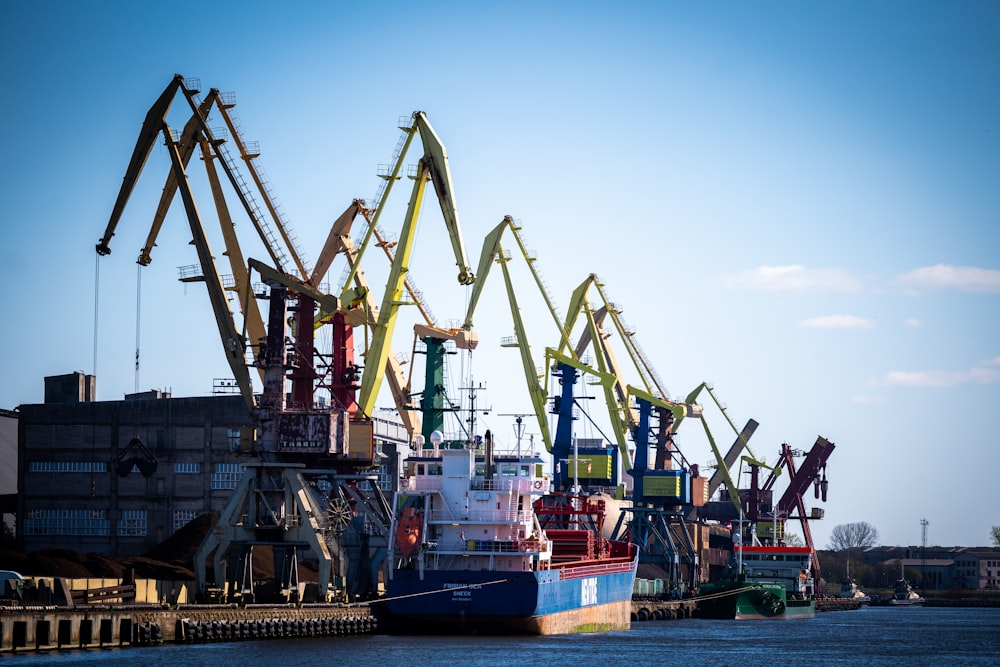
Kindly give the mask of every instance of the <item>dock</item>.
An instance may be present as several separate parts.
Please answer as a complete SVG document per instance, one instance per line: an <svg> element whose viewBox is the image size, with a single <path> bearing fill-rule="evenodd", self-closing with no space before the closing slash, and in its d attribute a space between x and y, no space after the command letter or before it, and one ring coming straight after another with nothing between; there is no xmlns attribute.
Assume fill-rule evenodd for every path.
<svg viewBox="0 0 1000 667"><path fill-rule="evenodd" d="M145 605L90 605L74 608L31 606L16 608L0 608L0 654L156 645L166 643L192 643L329 636L350 636L374 633L379 621L368 604L346 605L316 604L296 607L285 605L250 605L243 607L224 605L183 605L173 608Z"/></svg>
<svg viewBox="0 0 1000 667"><path fill-rule="evenodd" d="M631 621L636 622L655 620L675 620L693 617L696 607L696 602L692 600L633 599L632 604Z"/></svg>

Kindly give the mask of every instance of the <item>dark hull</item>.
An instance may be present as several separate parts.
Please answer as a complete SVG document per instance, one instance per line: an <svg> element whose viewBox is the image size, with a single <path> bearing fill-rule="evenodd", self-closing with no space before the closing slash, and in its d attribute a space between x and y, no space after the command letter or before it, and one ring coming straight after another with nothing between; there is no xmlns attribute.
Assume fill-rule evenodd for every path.
<svg viewBox="0 0 1000 667"><path fill-rule="evenodd" d="M702 586L697 604L696 616L700 618L728 620L786 620L804 618L813 618L815 614L815 600L788 600L783 586L776 584L737 582L719 582Z"/></svg>
<svg viewBox="0 0 1000 667"><path fill-rule="evenodd" d="M395 633L470 634L527 634L544 635L629 629L630 625L631 597L637 561L612 564L586 565L535 572L461 571L425 571L422 579L416 570L395 570L387 587L386 609L390 612L386 628Z"/></svg>

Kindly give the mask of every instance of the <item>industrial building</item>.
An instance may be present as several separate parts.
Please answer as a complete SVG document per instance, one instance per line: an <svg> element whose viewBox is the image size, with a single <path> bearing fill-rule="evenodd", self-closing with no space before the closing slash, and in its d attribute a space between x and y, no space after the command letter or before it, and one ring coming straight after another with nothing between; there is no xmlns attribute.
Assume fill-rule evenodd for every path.
<svg viewBox="0 0 1000 667"><path fill-rule="evenodd" d="M25 553L52 546L117 556L141 555L201 514L223 510L247 467L256 458L240 452L240 429L252 423L241 395L176 398L161 390L129 395L118 401L94 401L96 378L79 372L45 378L45 403L20 405L17 420L17 477L19 481L16 539ZM389 492L397 472L397 445L407 442L405 432L400 423L381 419L376 422L376 446L382 455L378 484Z"/></svg>
<svg viewBox="0 0 1000 667"><path fill-rule="evenodd" d="M0 510L3 516L3 530L13 536L17 497L17 413L9 410L0 409Z"/></svg>
<svg viewBox="0 0 1000 667"><path fill-rule="evenodd" d="M906 577L916 582L919 588L926 590L961 589L1000 590L1000 547L971 547L911 546L907 547L889 546L874 546L861 551L861 556L868 565L881 566L883 570L883 579L875 584L888 588L892 581L893 573L906 572Z"/></svg>

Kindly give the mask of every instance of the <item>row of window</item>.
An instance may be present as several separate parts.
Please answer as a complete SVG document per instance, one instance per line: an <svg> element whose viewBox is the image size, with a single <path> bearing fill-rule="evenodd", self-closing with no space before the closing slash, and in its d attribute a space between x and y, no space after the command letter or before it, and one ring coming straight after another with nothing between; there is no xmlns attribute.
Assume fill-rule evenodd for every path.
<svg viewBox="0 0 1000 667"><path fill-rule="evenodd" d="M99 461L31 461L27 472L59 473L104 473L108 472L108 467L107 462Z"/></svg>
<svg viewBox="0 0 1000 667"><path fill-rule="evenodd" d="M86 509L57 509L39 510L28 510L25 520L24 533L33 536L44 535L109 536L111 526L106 510ZM117 526L117 536L146 536L148 532L148 510L121 510ZM198 510L174 510L173 515L173 527L176 531L198 516Z"/></svg>
<svg viewBox="0 0 1000 667"><path fill-rule="evenodd" d="M211 489L221 490L230 489L235 489L237 484L240 480L246 468L243 464L233 463L220 463L215 465L214 471L211 476L210 485Z"/></svg>
<svg viewBox="0 0 1000 667"><path fill-rule="evenodd" d="M28 472L37 473L108 473L108 462L99 461L30 461ZM221 463L215 465L213 476L213 488L223 489L235 487L246 467L241 464ZM202 470L202 464L198 462L175 462L172 470L176 474L200 474ZM215 486L216 475L219 475L220 486ZM137 468L133 465L133 472L138 472Z"/></svg>
<svg viewBox="0 0 1000 667"><path fill-rule="evenodd" d="M959 567L975 568L988 567L992 568L996 567L1000 567L1000 560L956 560L955 565ZM974 574L976 570L968 570L968 574Z"/></svg>

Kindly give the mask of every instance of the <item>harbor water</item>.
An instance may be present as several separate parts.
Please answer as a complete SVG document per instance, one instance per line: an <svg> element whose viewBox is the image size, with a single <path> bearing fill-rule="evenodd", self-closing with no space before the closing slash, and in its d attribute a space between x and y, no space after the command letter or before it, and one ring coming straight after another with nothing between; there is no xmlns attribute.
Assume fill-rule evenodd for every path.
<svg viewBox="0 0 1000 667"><path fill-rule="evenodd" d="M902 608L874 607L851 611L820 613L812 620L739 622L694 619L633 623L631 631L581 635L538 637L369 636L245 642L12 655L0 656L0 667L11 665L191 666L252 665L451 665L455 667L498 666L536 667L609 665L642 666L663 664L682 665L793 665L797 667L840 665L1000 665L1000 608Z"/></svg>

